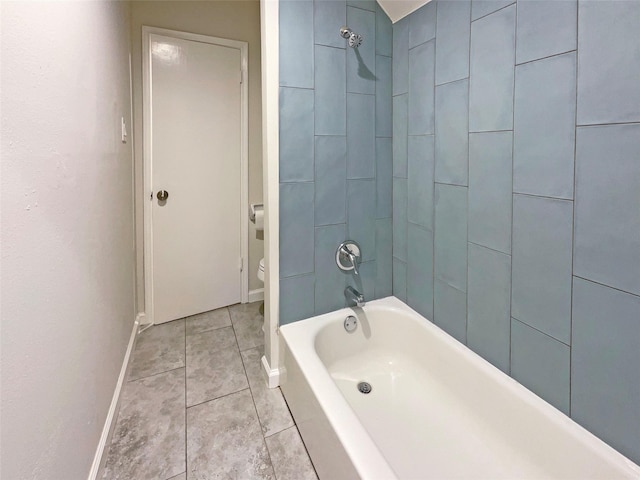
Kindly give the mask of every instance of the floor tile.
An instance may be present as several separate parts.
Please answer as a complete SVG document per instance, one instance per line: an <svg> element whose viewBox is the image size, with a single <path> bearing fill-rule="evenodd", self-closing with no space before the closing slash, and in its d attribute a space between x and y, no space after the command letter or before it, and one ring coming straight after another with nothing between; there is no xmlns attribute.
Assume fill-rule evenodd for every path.
<svg viewBox="0 0 640 480"><path fill-rule="evenodd" d="M290 428L265 439L273 464L277 480L316 480L317 476L307 454L297 428L294 426Z"/></svg>
<svg viewBox="0 0 640 480"><path fill-rule="evenodd" d="M125 384L120 402L120 408L118 417L102 478L112 480L167 479L185 471L185 410L184 369L181 368Z"/></svg>
<svg viewBox="0 0 640 480"><path fill-rule="evenodd" d="M262 431L265 436L274 434L295 425L281 391L277 388L271 389L267 387L261 366L261 358L264 353L263 347L257 347L242 352L242 358L258 415L262 427Z"/></svg>
<svg viewBox="0 0 640 480"><path fill-rule="evenodd" d="M188 337L186 345L186 359L187 405L191 406L245 389L248 385L234 333L232 327L227 327Z"/></svg>
<svg viewBox="0 0 640 480"><path fill-rule="evenodd" d="M191 316L186 318L186 335L193 335L220 328L231 326L231 321L228 309L225 307L219 309Z"/></svg>
<svg viewBox="0 0 640 480"><path fill-rule="evenodd" d="M232 322L240 351L255 347L264 344L264 334L263 329L264 318L259 310L262 303L261 301L250 303L240 304L229 307Z"/></svg>
<svg viewBox="0 0 640 480"><path fill-rule="evenodd" d="M153 326L139 334L131 363L128 381L134 380L185 366L184 348L185 330L185 320L179 320Z"/></svg>
<svg viewBox="0 0 640 480"><path fill-rule="evenodd" d="M249 390L245 390L219 399L187 409L187 472L190 480L201 480L215 478L246 479L276 479Z"/></svg>

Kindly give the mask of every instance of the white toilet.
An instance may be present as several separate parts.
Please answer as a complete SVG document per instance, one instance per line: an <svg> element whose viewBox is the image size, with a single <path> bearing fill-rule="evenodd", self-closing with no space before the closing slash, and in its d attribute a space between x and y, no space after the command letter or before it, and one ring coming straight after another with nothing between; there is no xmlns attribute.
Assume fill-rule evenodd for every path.
<svg viewBox="0 0 640 480"><path fill-rule="evenodd" d="M257 273L257 277L260 281L264 283L264 268L265 270L264 263L264 258L260 260L258 269Z"/></svg>

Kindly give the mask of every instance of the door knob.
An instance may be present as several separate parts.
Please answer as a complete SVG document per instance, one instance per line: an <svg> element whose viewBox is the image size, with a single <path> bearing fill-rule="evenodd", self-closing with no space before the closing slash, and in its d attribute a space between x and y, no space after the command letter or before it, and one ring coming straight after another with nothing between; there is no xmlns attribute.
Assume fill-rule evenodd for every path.
<svg viewBox="0 0 640 480"><path fill-rule="evenodd" d="M157 197L158 201L166 201L168 198L169 194L168 192L164 190L160 190L157 194Z"/></svg>

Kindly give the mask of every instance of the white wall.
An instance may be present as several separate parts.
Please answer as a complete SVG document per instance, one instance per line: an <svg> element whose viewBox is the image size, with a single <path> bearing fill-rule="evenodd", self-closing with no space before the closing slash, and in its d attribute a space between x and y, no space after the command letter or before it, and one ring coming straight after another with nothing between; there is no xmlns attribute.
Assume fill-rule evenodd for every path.
<svg viewBox="0 0 640 480"><path fill-rule="evenodd" d="M1 136L2 148L1 171L1 389L2 449L0 476L4 479L87 479L134 322L134 255L131 145L120 142L120 119L123 115L130 126L129 43L129 4L124 2L2 2L1 7Z"/></svg>
<svg viewBox="0 0 640 480"><path fill-rule="evenodd" d="M195 1L132 1L132 28L131 32L132 46L135 131L137 140L142 139L142 41L141 30L144 25L249 42L249 61L249 203L261 203L263 198L262 184L261 83L260 18L260 5L258 0L206 1ZM141 141L136 141L136 240L138 248L137 263L137 302L139 311L144 311L143 227L143 202L146 197L143 191L142 174L143 162ZM249 223L249 290L257 289L263 286L256 276L259 261L264 255L264 240L256 238L255 226Z"/></svg>

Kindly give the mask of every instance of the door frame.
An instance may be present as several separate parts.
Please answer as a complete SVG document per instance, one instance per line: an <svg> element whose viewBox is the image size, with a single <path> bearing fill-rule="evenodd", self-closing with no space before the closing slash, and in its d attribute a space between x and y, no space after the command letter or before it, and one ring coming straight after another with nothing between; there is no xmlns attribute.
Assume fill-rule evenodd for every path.
<svg viewBox="0 0 640 480"><path fill-rule="evenodd" d="M144 244L143 255L144 259L145 315L147 323L154 325L153 246L152 201L147 200L153 191L152 178L153 169L152 160L151 101L151 74L150 39L153 34L238 49L241 56L241 128L240 143L241 159L240 174L241 186L240 190L241 202L241 256L242 260L241 279L241 303L247 303L249 299L248 282L249 250L248 246L249 218L248 179L248 42L225 39L204 35L148 26L142 26L143 88L143 202Z"/></svg>

